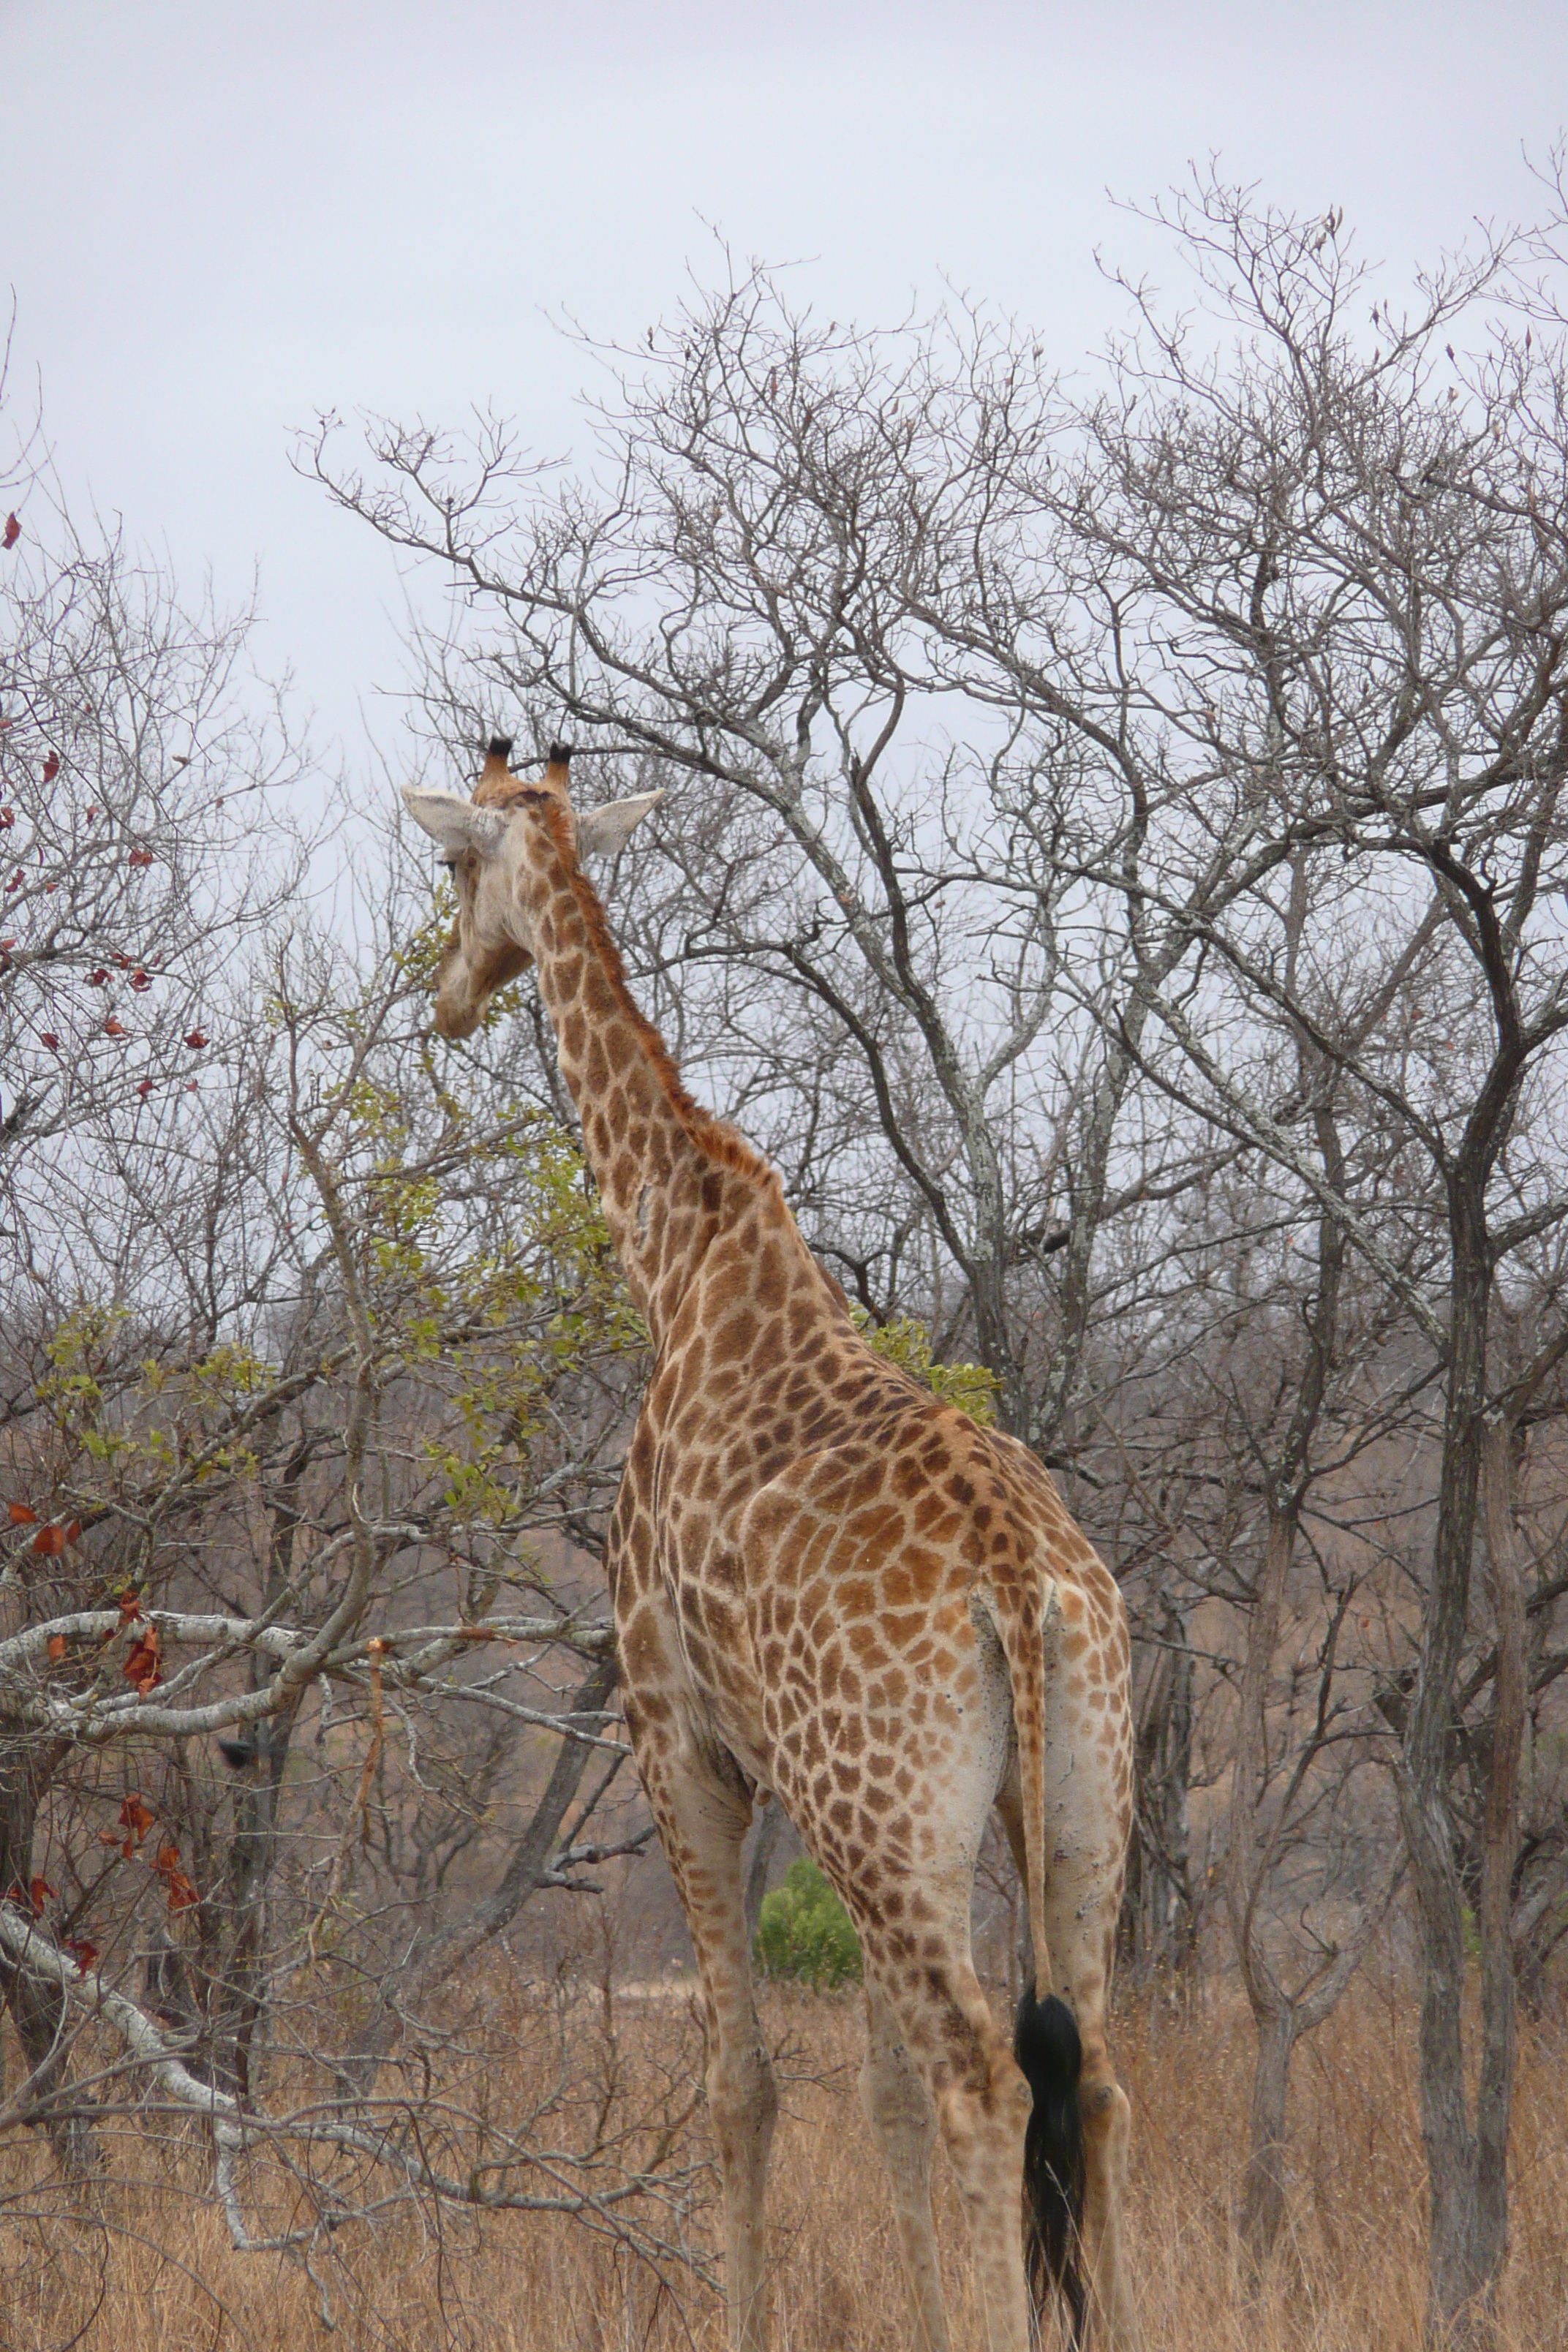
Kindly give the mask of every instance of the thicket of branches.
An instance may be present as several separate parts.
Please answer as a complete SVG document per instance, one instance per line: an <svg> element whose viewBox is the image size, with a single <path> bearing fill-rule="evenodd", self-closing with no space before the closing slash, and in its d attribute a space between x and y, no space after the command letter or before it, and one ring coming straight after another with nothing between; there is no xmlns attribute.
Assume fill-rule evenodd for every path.
<svg viewBox="0 0 1568 2352"><path fill-rule="evenodd" d="M1402 1886L1421 1985L1423 2126L1432 2185L1432 2325L1486 2331L1506 2242L1506 2145L1517 1987L1537 1998L1564 1929L1562 1675L1564 1169L1561 1147L1568 858L1568 450L1560 181L1530 233L1489 236L1391 299L1332 216L1298 223L1210 177L1162 213L1191 307L1129 285L1130 326L1089 393L1052 375L1038 339L967 309L886 336L819 321L767 270L734 271L635 351L603 350L595 460L563 476L537 474L499 421L461 440L385 424L357 465L327 425L308 457L337 499L460 591L466 626L428 651L432 732L456 744L501 708L666 787L661 863L630 881L632 934L687 1057L782 1162L809 1234L875 1317L910 1310L994 1376L1002 1418L1047 1456L1118 1565L1140 1622L1142 1802L1125 1940L1175 1962L1192 1949L1215 1888L1259 2026L1259 2059L1243 2227L1263 2247L1279 2228L1289 2052L1328 2013ZM1467 2104L1466 1940L1479 1948L1479 2096Z"/></svg>
<svg viewBox="0 0 1568 2352"><path fill-rule="evenodd" d="M1039 340L976 310L886 336L816 320L776 274L735 271L635 352L603 351L596 457L574 473L538 470L499 420L465 441L387 424L356 461L328 425L305 457L341 501L460 591L461 629L426 644L426 751L445 782L492 730L575 737L585 792L668 791L610 890L636 987L700 1089L775 1158L805 1231L892 1350L975 1368L968 1390L1044 1455L1122 1579L1138 1632L1139 1814L1122 1936L1134 1971L1237 1966L1258 2028L1243 2231L1264 2252L1282 2225L1289 2063L1387 1924L1419 1980L1433 2327L1488 2335L1503 2255L1515 2002L1558 2000L1568 1922L1563 1030L1568 1024L1568 420L1560 184L1531 233L1492 236L1390 299L1334 217L1297 223L1207 180L1164 216L1193 307L1128 287L1131 323L1089 393L1052 374ZM243 669L244 625L189 613L120 549L70 541L22 457L3 579L5 842L16 848L3 952L4 1455L12 1517L0 1629L0 1798L6 1987L30 2070L0 2113L85 2168L148 2078L209 2118L216 2188L239 2239L292 2235L314 2263L352 2200L566 2201L667 2265L698 2184L664 2163L683 2094L673 2082L496 2120L463 2105L479 1980L540 1890L578 1886L647 1835L624 1775L595 1551L642 1363L527 983L465 1047L428 1037L425 988L444 912L397 842L352 819L363 889L353 935L312 916L286 812L299 754ZM323 2147L359 2168L327 2194Z"/></svg>

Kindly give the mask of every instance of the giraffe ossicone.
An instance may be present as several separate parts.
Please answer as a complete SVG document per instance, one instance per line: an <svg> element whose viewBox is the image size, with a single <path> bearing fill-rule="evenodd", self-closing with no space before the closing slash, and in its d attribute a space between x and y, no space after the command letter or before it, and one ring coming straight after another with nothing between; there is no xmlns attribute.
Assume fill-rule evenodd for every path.
<svg viewBox="0 0 1568 2352"><path fill-rule="evenodd" d="M1087 2304L1112 2352L1130 2352L1137 2335L1122 2238L1128 2107L1107 2053L1105 2009L1132 1797L1128 1629L1118 1589L1027 1448L941 1402L868 1346L796 1228L775 1172L732 1129L692 1101L659 1034L637 1007L584 856L620 848L658 793L578 816L569 802L570 751L557 744L536 780L510 772L510 741L493 740L472 799L410 791L405 803L454 867L459 909L437 974L436 1026L450 1037L471 1034L496 991L533 963L615 1246L656 1349L611 1523L607 1557L628 1733L691 1933L707 2010L709 2105L722 2168L731 2352L765 2352L763 2197L777 2100L752 1993L740 1857L754 1801L773 1793L851 1912L865 1958L868 2042L861 2096L887 2164L920 2352L948 2352L931 2202L930 2153L940 2130L963 2195L989 2352L1029 2352L1030 2287L1062 2286L1076 2342ZM971 1887L991 1810L1002 1818L1026 1887L1037 1974L1010 2048L975 1976L970 1945Z"/></svg>

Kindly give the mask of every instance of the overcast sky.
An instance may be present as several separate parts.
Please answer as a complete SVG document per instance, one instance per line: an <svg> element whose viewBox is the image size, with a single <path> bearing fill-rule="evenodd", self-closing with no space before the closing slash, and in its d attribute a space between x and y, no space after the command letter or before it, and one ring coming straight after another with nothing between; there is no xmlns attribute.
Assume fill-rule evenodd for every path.
<svg viewBox="0 0 1568 2352"><path fill-rule="evenodd" d="M954 285L1030 320L1058 363L1072 364L1121 315L1093 257L1146 259L1151 250L1106 194L1146 200L1208 153L1285 207L1343 206L1363 250L1400 269L1462 238L1473 216L1515 217L1533 202L1520 150L1542 156L1568 115L1568 7L1523 0L1479 5L661 5L661 0L334 4L334 0L0 0L0 273L17 300L12 398L30 401L35 375L65 484L170 554L181 577L239 596L260 566L266 665L292 666L321 743L363 759L362 709L395 754L403 593L391 553L289 470L289 433L328 408L459 421L476 403L510 412L540 453L570 447L584 360L552 322L569 312L598 334L634 335L679 300L687 269L711 271L710 223L742 256L803 261L799 286L830 315L887 321Z"/></svg>

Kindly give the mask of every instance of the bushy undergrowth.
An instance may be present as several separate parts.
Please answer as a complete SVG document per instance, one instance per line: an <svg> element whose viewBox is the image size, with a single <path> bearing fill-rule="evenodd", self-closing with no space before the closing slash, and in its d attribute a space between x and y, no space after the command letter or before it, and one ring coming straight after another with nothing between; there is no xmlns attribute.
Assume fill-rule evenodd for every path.
<svg viewBox="0 0 1568 2352"><path fill-rule="evenodd" d="M816 1990L832 1990L862 1978L862 1961L857 1936L846 1909L819 1867L804 1856L792 1864L782 1884L763 1900L754 1948L763 1973L772 1980L795 1982Z"/></svg>

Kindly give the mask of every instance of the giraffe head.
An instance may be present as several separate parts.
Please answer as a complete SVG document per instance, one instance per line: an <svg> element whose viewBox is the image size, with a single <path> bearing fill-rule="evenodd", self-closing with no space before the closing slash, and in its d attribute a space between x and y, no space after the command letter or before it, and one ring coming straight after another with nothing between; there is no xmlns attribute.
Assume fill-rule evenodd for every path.
<svg viewBox="0 0 1568 2352"><path fill-rule="evenodd" d="M465 1038L479 1025L494 992L530 966L533 955L527 877L532 852L542 848L552 803L567 812L579 856L615 853L662 794L645 793L580 814L572 809L568 792L570 748L552 744L542 779L517 778L509 769L510 740L492 739L473 798L407 787L403 797L413 818L437 842L458 890L458 916L437 970L436 1026L444 1036Z"/></svg>

